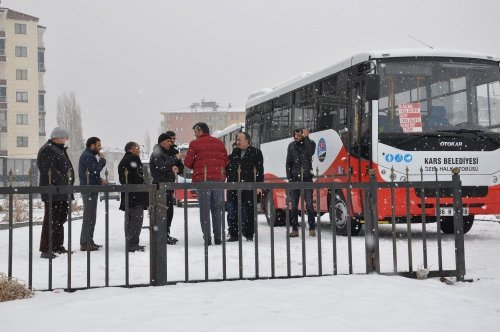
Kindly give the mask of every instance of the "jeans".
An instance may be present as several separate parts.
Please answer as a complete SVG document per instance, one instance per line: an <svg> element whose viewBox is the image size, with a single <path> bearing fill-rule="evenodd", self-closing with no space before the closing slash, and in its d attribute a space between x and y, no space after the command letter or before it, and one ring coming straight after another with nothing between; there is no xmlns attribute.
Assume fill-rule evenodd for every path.
<svg viewBox="0 0 500 332"><path fill-rule="evenodd" d="M200 209L200 223L204 239L209 243L211 242L211 224L210 219L212 222L214 238L217 241L221 240L221 204L223 196L222 190L208 189L199 189L198 192L198 198Z"/></svg>
<svg viewBox="0 0 500 332"><path fill-rule="evenodd" d="M292 228L294 230L298 230L298 213L299 199L301 195L301 189L290 189L290 195L291 211L290 215ZM312 202L312 189L304 189L304 200L305 200L308 219L309 229L315 229L315 225L314 208Z"/></svg>

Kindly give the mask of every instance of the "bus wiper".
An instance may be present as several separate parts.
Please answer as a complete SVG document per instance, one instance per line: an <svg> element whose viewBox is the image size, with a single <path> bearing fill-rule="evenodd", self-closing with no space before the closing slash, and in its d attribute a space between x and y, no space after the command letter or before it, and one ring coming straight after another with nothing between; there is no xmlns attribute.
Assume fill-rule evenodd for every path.
<svg viewBox="0 0 500 332"><path fill-rule="evenodd" d="M436 132L432 132L430 133L417 133L407 134L411 136L408 137L403 139L403 140L399 143L404 144L418 140L423 139L430 137L440 138L444 136L449 137L453 137L457 135L452 135L452 133L447 134L445 133Z"/></svg>
<svg viewBox="0 0 500 332"><path fill-rule="evenodd" d="M473 129L462 128L458 129L454 129L438 130L437 132L451 133L458 134L473 134L480 138L488 140L496 144L500 144L499 140L497 138L493 137L487 132L483 130L479 129Z"/></svg>

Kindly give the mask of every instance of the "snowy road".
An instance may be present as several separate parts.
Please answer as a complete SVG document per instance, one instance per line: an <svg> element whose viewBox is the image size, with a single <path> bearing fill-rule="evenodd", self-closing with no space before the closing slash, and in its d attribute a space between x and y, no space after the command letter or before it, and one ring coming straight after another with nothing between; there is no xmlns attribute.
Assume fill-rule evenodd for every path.
<svg viewBox="0 0 500 332"><path fill-rule="evenodd" d="M65 331L146 331L162 329L172 331L273 331L280 329L291 331L356 331L369 329L373 331L401 330L408 331L497 331L500 318L500 257L500 223L492 221L477 221L470 233L465 236L466 278L473 279L472 283L458 283L451 287L435 279L419 280L397 277L370 275L346 275L313 278L185 284L181 283L174 286L139 288L104 288L67 293L61 292L38 292L33 299L0 303L0 331L32 331L36 330ZM112 210L110 226L110 271L112 284L124 284L124 249L122 213ZM204 275L204 262L203 249L196 208L189 208L189 279L202 279ZM27 227L14 230L14 276L27 280ZM184 243L182 237L178 246L168 246L169 280L184 280ZM147 283L149 279L149 253L131 253L131 283ZM270 273L269 230L263 217L259 215L261 275ZM382 225L381 233L382 268L390 271L392 267L392 245L389 225ZM86 253L78 251L73 256L73 286L86 286ZM285 243L284 228L276 228L276 275L286 275ZM332 270L331 230L325 221L322 231L323 272L329 274ZM104 252L92 253L92 286L104 285ZM221 246L211 246L209 250L210 278L220 278L222 273ZM364 237L355 237L353 241L354 273L364 273ZM34 261L35 266L34 285L39 288L47 288L47 262L36 255ZM398 265L401 270L407 269L407 245L405 229L404 225L398 227ZM317 275L317 238L307 238L307 272ZM66 282L66 255L54 260L54 287L64 287ZM254 276L254 244L244 242L244 276ZM238 257L237 242L228 245L228 277L238 277ZM300 239L292 239L292 274L299 276L302 272ZM337 237L339 273L347 273L347 249L345 237ZM421 228L417 224L413 230L414 265L421 264ZM443 236L444 267L454 264L452 237ZM0 231L0 271L7 270L7 231ZM181 237L184 224L182 210L177 208L173 226L173 235ZM98 243L104 243L103 205L99 205L99 219L95 238ZM81 221L75 221L73 228L73 240L78 239ZM34 247L38 246L40 227L34 227ZM428 237L432 243L436 236L435 228L430 224ZM429 244L429 263L434 264L432 257L435 247ZM147 232L140 236L144 245L149 246Z"/></svg>
<svg viewBox="0 0 500 332"><path fill-rule="evenodd" d="M465 239L467 278L475 277L477 269L485 269L484 265L476 266L478 258L498 246L500 239L500 224L496 222L477 221ZM123 212L118 210L118 202L110 201L109 265L110 285L125 285L125 258L123 226ZM188 209L188 265L188 280L201 280L205 278L205 259L197 206ZM184 210L176 207L172 230L172 235L181 239L177 245L167 247L167 261L168 281L183 281L186 277L186 257L184 231ZM73 287L85 287L87 282L87 253L79 251L79 240L81 220L74 220L72 224L73 249L71 274ZM130 284L149 284L149 229L144 229L141 235L141 242L148 250L130 254ZM14 229L13 276L28 281L28 227ZM272 276L270 229L263 215L259 215L259 236L258 247L259 273L261 277ZM39 257L38 248L41 226L33 227L34 267L33 285L35 289L46 289L48 285L48 261ZM330 223L325 220L322 224L321 251L322 274L334 274L332 233ZM286 243L286 227L276 227L274 248L275 276L287 276ZM391 225L380 225L381 272L389 272L393 270ZM307 236L305 240L306 256L305 266L307 275L315 275L319 273L318 255L319 251L318 238L311 238ZM105 259L104 250L91 253L91 286L103 286L105 282ZM397 245L398 271L409 271L406 225L397 225ZM223 258L222 246L209 246L208 262L209 266L209 279L223 279ZM365 241L363 236L352 237L353 273L365 273ZM303 275L302 249L302 242L300 237L290 239L290 267L291 275ZM62 255L53 261L53 288L64 288L67 283L68 260L66 255ZM347 237L336 236L337 274L349 274ZM247 278L255 277L255 242L243 241L243 276ZM412 237L413 271L423 264L423 254L421 225L416 224L412 226ZM227 278L239 278L239 263L238 243L227 243L226 251L227 259ZM429 224L427 228L428 263L433 270L438 268L436 224ZM442 239L443 261L444 270L455 268L454 241L453 236L443 235ZM8 231L4 230L0 232L0 271L7 271ZM100 202L95 237L97 243L104 244L105 233L104 216L104 204ZM145 225L149 222L145 217Z"/></svg>

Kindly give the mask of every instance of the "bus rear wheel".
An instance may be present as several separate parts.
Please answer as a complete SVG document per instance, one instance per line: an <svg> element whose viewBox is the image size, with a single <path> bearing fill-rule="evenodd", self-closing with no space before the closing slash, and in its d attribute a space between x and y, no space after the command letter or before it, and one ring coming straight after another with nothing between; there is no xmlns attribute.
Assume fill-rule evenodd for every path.
<svg viewBox="0 0 500 332"><path fill-rule="evenodd" d="M271 226L271 218L272 214L271 207L271 203L272 195L268 193L265 196L264 212L268 225ZM276 217L275 221L274 226L285 226L286 224L286 211L282 209L275 209L275 215Z"/></svg>
<svg viewBox="0 0 500 332"><path fill-rule="evenodd" d="M335 201L333 207L329 206L329 214L331 223L336 222L336 233L340 235L347 236L348 234L348 229L347 229L349 214L348 208L342 193L335 193ZM361 231L362 225L358 218L353 217L350 221L351 227L351 235L357 235ZM329 197L328 202L330 206L331 200ZM330 197L330 193L328 196Z"/></svg>
<svg viewBox="0 0 500 332"><path fill-rule="evenodd" d="M448 234L453 234L454 232L454 217L452 216L450 217L441 217L441 229L443 233ZM463 216L463 224L464 234L468 233L472 227L474 222L474 217L475 216L472 215L468 216Z"/></svg>

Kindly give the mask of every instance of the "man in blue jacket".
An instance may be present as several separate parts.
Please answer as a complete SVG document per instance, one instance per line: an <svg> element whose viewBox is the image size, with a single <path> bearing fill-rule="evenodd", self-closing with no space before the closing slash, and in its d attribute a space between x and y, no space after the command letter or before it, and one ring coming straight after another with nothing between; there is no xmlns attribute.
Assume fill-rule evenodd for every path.
<svg viewBox="0 0 500 332"><path fill-rule="evenodd" d="M95 137L90 137L86 143L86 148L80 157L78 171L79 175L80 185L100 185L107 184L106 180L101 178L100 174L106 163L104 156L101 152L101 142L99 138ZM82 194L84 209L80 240L81 251L93 251L97 250L103 246L95 244L93 238L96 220L98 192L94 193Z"/></svg>

